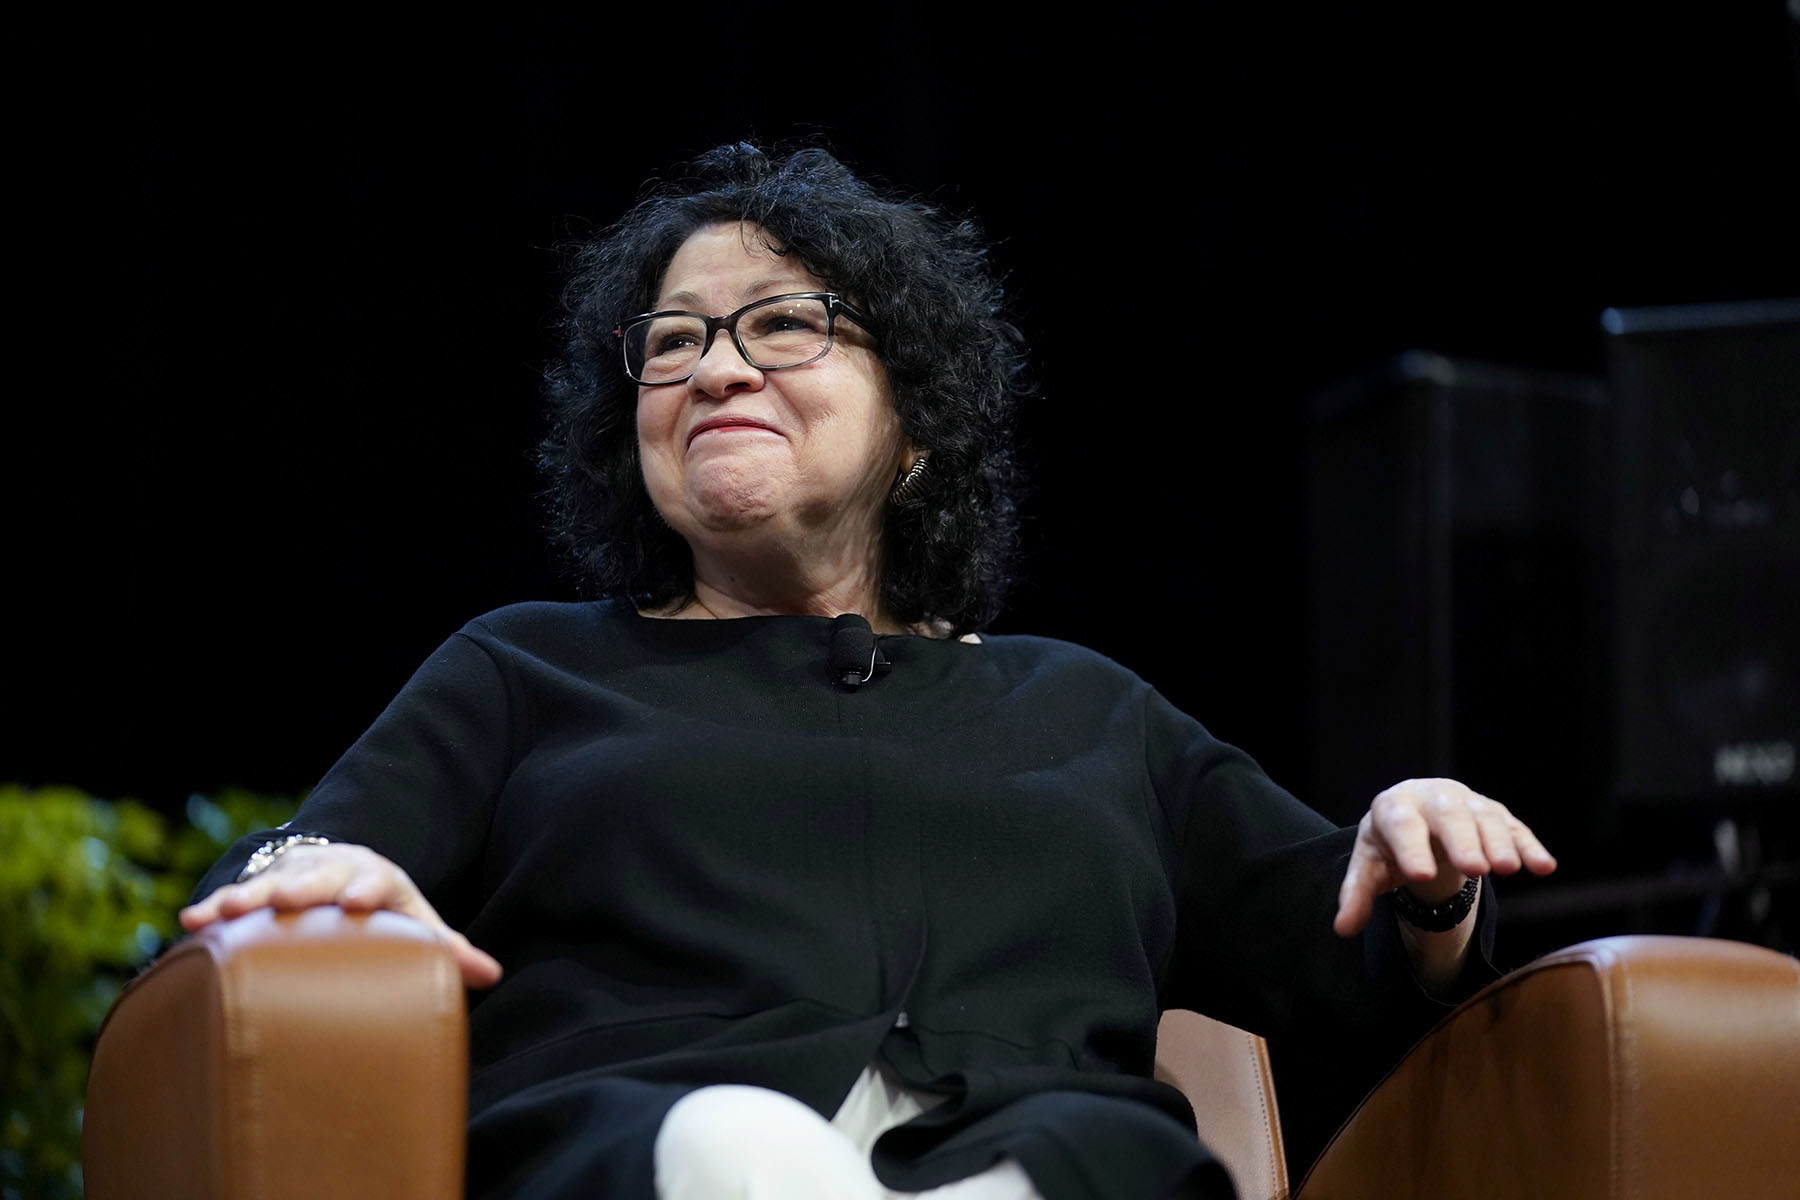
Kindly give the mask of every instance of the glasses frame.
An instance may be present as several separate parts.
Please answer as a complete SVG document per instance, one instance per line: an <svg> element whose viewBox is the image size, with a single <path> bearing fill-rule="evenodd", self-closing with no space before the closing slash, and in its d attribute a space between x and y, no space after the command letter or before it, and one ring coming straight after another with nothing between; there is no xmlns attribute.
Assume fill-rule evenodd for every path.
<svg viewBox="0 0 1800 1200"><path fill-rule="evenodd" d="M628 317L619 322L613 332L619 343L622 364L628 378L643 386L664 386L686 382L696 373L701 362L712 347L718 332L723 331L729 334L732 344L746 363L760 371L786 370L816 362L830 352L835 342L835 326L840 312L867 330L867 320L837 293L825 291L781 293L753 301L726 315L717 317L689 310L657 310ZM738 334L738 322L747 313L785 300L822 300L827 310L827 331L823 346L818 353L798 362L772 366L762 366L756 362ZM694 370L678 378L646 380L632 373L626 351L626 336L631 327L653 319L677 316L696 318L703 322L706 332Z"/></svg>

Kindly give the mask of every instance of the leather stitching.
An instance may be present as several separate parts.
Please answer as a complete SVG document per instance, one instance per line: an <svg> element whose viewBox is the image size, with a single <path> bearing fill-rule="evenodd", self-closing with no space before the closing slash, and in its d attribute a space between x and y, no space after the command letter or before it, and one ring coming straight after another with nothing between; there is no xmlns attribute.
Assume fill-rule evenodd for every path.
<svg viewBox="0 0 1800 1200"><path fill-rule="evenodd" d="M1278 1115L1270 1111L1269 1099L1274 1088L1265 1043L1254 1035L1244 1034L1256 1063L1260 1085L1258 1096L1261 1126L1264 1133L1263 1147L1267 1156L1268 1170L1268 1192L1278 1200L1286 1200L1287 1193L1284 1176L1285 1166L1278 1140Z"/></svg>

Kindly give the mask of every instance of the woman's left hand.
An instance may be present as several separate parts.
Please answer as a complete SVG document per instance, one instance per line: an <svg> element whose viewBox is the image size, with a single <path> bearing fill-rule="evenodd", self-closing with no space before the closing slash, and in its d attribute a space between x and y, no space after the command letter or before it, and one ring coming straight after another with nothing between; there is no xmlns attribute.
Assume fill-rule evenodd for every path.
<svg viewBox="0 0 1800 1200"><path fill-rule="evenodd" d="M1379 794L1361 821L1342 887L1333 929L1341 936L1353 936L1368 924L1377 895L1407 885L1423 903L1435 904L1452 896L1470 876L1514 874L1523 869L1542 876L1555 870L1556 862L1532 831L1503 805L1450 778L1407 780Z"/></svg>

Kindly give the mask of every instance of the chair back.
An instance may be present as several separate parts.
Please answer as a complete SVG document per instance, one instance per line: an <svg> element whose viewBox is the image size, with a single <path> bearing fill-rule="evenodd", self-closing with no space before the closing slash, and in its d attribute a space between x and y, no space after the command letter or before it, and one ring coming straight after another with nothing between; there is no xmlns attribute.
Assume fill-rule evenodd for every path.
<svg viewBox="0 0 1800 1200"><path fill-rule="evenodd" d="M1222 1022L1189 1011L1172 1010L1164 1014L1160 1023L1156 1061L1156 1077L1179 1088L1194 1106L1198 1136L1231 1173L1241 1200L1288 1200L1288 1178L1266 1043L1262 1038Z"/></svg>

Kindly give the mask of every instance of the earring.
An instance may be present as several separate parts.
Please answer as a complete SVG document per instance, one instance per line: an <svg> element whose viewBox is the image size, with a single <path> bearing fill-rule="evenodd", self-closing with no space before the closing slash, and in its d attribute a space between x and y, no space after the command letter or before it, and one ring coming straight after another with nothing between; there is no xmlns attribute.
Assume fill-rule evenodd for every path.
<svg viewBox="0 0 1800 1200"><path fill-rule="evenodd" d="M929 451L922 451L911 467L898 481L890 492L888 502L896 507L913 507L922 503L923 482L929 457Z"/></svg>

